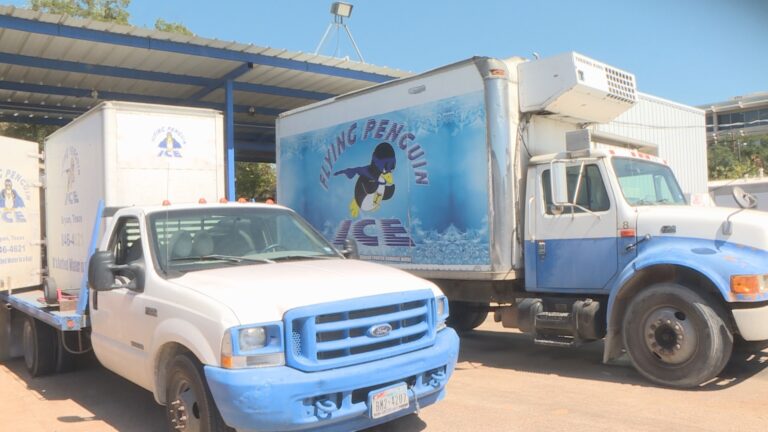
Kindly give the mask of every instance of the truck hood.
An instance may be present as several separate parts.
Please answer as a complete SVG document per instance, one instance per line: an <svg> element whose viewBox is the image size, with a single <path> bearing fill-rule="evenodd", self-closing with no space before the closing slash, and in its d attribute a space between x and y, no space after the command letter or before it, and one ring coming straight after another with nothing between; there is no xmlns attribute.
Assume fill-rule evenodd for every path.
<svg viewBox="0 0 768 432"><path fill-rule="evenodd" d="M330 259L257 264L190 272L172 280L176 284L200 293L229 307L242 325L256 323L280 321L286 311L297 307L405 291L431 289L436 296L442 292L432 283L395 268L356 260Z"/></svg>
<svg viewBox="0 0 768 432"><path fill-rule="evenodd" d="M737 245L755 248L763 251L768 250L768 212L752 210L743 210L721 207L661 206L638 207L637 236L641 237L647 234L653 236L667 236L725 242ZM724 229L730 221L730 234Z"/></svg>

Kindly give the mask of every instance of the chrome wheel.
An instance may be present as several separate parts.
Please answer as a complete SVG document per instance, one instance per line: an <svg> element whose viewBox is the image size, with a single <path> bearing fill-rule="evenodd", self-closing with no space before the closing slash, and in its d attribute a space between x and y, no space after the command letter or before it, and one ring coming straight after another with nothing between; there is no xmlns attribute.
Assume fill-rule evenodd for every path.
<svg viewBox="0 0 768 432"><path fill-rule="evenodd" d="M176 382L172 392L176 397L169 403L170 421L176 430L192 432L198 432L202 430L200 418L200 410L198 396L190 383L183 379Z"/></svg>
<svg viewBox="0 0 768 432"><path fill-rule="evenodd" d="M645 342L648 349L660 360L668 364L676 365L684 363L692 358L697 348L697 335L693 324L688 318L684 312L671 307L662 307L651 312L645 319Z"/></svg>

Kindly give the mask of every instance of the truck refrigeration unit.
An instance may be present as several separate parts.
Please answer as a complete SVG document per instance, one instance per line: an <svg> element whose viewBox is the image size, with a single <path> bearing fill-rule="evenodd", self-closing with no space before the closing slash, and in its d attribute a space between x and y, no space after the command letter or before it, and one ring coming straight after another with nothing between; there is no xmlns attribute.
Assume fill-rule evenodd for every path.
<svg viewBox="0 0 768 432"><path fill-rule="evenodd" d="M395 266L435 281L450 298L452 326L463 331L479 326L491 309L500 323L532 335L536 343L553 346L570 346L605 338L604 362L612 362L626 353L640 374L659 384L676 387L695 387L718 375L730 358L735 336L748 341L768 340L768 216L754 210L692 207L671 168L679 174L686 192L706 193L706 172L694 172L706 166L704 112L637 92L634 75L573 52L540 60L475 58L338 97L281 114L277 123L278 201L296 210L334 243L356 240L361 258Z"/></svg>
<svg viewBox="0 0 768 432"><path fill-rule="evenodd" d="M22 355L31 376L72 369L74 356L92 350L106 368L152 392L157 402L164 405L169 431L246 431L355 430L392 420L442 399L458 355L458 336L447 324L448 300L433 283L389 267L347 259L294 212L278 205L229 203L219 201L224 197L223 117L216 111L106 101L50 136L45 143L45 212L47 267L40 260L39 164L37 144L3 139L4 155L0 168L5 185L0 232L0 360Z"/></svg>

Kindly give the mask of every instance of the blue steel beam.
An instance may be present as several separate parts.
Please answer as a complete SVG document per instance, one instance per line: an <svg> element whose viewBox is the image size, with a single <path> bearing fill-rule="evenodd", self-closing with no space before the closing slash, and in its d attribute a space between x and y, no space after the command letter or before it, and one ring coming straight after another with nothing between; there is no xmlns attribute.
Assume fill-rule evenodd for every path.
<svg viewBox="0 0 768 432"><path fill-rule="evenodd" d="M85 107L77 108L73 108L69 106L44 105L15 102L10 102L0 101L0 116L3 111L23 113L27 114L31 113L37 116L45 116L54 117L65 116L64 120L67 121L86 112L89 109ZM235 134L241 141L252 140L250 131L264 131L264 134L270 134L274 135L275 124L263 123L250 123L239 121L235 123Z"/></svg>
<svg viewBox="0 0 768 432"><path fill-rule="evenodd" d="M0 63L44 69L103 76L115 77L148 81L197 86L205 88L199 92L206 96L211 91L222 86L228 77L217 79L163 72L146 71L114 66L108 66L45 58L5 53L0 53ZM289 88L259 84L243 83L234 82L235 90L240 91L317 100L321 100L336 96L332 94L298 90ZM202 97L196 94L189 99L198 99ZM242 66L233 72L241 70Z"/></svg>
<svg viewBox="0 0 768 432"><path fill-rule="evenodd" d="M58 70L68 72L98 75L133 79L151 81L198 86L209 86L212 80L207 78L162 72L146 71L122 67L91 64L70 61L28 56L18 54L0 53L0 63L44 69Z"/></svg>
<svg viewBox="0 0 768 432"><path fill-rule="evenodd" d="M34 117L30 118L27 116L16 116L0 115L0 123L16 123L27 124L48 125L63 126L69 123L73 119L67 118L62 119L54 118Z"/></svg>
<svg viewBox="0 0 768 432"><path fill-rule="evenodd" d="M272 124L262 123L252 123L236 122L235 125L236 128L240 128L263 129L270 129L274 130L276 125Z"/></svg>
<svg viewBox="0 0 768 432"><path fill-rule="evenodd" d="M267 144L255 142L245 142L237 141L235 144L235 148L238 161L275 163L275 148L274 144Z"/></svg>
<svg viewBox="0 0 768 432"><path fill-rule="evenodd" d="M239 140L235 142L235 150L239 152L244 151L258 153L274 153L275 149L274 143L253 142L243 141Z"/></svg>
<svg viewBox="0 0 768 432"><path fill-rule="evenodd" d="M190 100L197 100L204 97L213 91L225 85L228 81L232 81L253 69L253 63L248 62L242 64L218 79L212 81L202 89L197 92L188 98Z"/></svg>
<svg viewBox="0 0 768 432"><path fill-rule="evenodd" d="M97 97L101 100L118 100L134 102L151 103L170 105L190 106L222 110L226 107L224 104L211 102L193 101L187 101L179 99L159 96L143 95L97 90ZM53 95L93 99L92 90L37 84L23 83L7 81L0 81L0 89L4 90ZM262 107L255 107L244 105L234 105L233 108L235 113L250 113L253 107L253 114L269 116L276 116L284 110Z"/></svg>
<svg viewBox="0 0 768 432"><path fill-rule="evenodd" d="M377 73L357 71L307 62L264 55L188 43L184 43L139 36L102 31L66 25L58 23L45 22L0 14L0 27L25 32L69 38L94 42L204 57L222 60L252 63L267 66L316 73L326 75L373 82L378 83L389 81L397 77Z"/></svg>
<svg viewBox="0 0 768 432"><path fill-rule="evenodd" d="M63 106L48 105L28 104L16 102L10 102L0 101L0 110L5 110L23 112L29 112L40 113L45 115L58 116L62 115L77 116L87 111L87 108L74 108Z"/></svg>
<svg viewBox="0 0 768 432"><path fill-rule="evenodd" d="M323 100L337 96L336 94L318 92L295 89L277 88L260 84L251 83L235 82L234 85L234 89L238 91L243 91L281 96L317 100Z"/></svg>

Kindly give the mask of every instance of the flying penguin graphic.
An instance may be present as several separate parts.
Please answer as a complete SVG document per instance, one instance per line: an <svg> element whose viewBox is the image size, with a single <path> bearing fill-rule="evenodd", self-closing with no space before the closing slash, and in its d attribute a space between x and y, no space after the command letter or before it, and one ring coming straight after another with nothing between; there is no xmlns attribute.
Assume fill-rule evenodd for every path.
<svg viewBox="0 0 768 432"><path fill-rule="evenodd" d="M355 219L359 214L360 210L371 212L378 210L383 200L388 200L394 195L395 189L392 172L395 168L396 162L395 153L391 145L386 142L382 142L375 148L369 165L341 170L334 173L334 175L344 174L349 179L358 176L354 190L354 197L349 205L350 215Z"/></svg>
<svg viewBox="0 0 768 432"><path fill-rule="evenodd" d="M171 132L167 132L166 136L164 138L157 146L161 149L157 156L170 157L180 157L179 149L181 149L181 145L173 136Z"/></svg>

